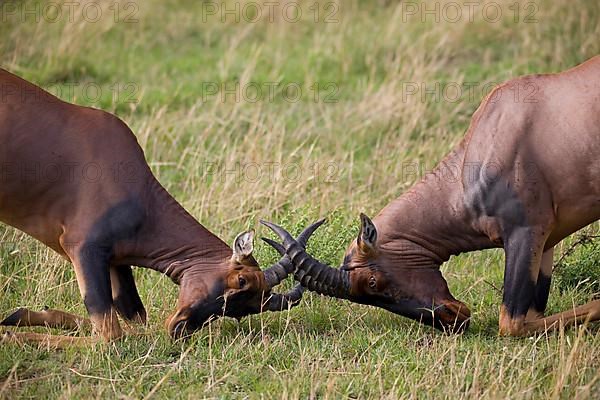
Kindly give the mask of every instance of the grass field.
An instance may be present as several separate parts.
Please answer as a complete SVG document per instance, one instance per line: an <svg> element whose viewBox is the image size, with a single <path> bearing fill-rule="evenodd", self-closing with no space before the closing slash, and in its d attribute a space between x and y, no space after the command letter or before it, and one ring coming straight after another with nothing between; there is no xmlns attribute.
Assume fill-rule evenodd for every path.
<svg viewBox="0 0 600 400"><path fill-rule="evenodd" d="M101 2L81 1L76 4L10 1L0 2L0 65L71 102L98 107L119 115L134 130L159 181L204 225L230 243L239 231L252 227L265 234L259 218L276 221L296 233L309 222L326 215L330 222L315 235L308 249L323 260L338 265L347 245L358 232L358 212L375 213L413 184L461 139L479 102L494 84L522 74L562 71L600 53L600 4L596 1L474 2L471 11L461 2L401 3L387 0L277 1L271 9L264 3L241 0L212 3L182 0ZM575 399L600 397L600 332L597 325L519 339L497 337L503 270L502 251L484 251L454 257L442 268L454 295L472 308L471 330L460 336L445 335L381 310L308 294L301 305L288 312L263 314L238 321L219 319L184 344L170 342L162 322L175 307L177 286L153 271L139 269L134 272L150 318L148 328L115 344L60 351L0 344L0 398L378 398ZM0 228L0 313L7 313L18 306L58 308L85 314L71 266L36 241L2 224ZM552 288L548 311L556 312L591 299L593 292ZM277 258L264 243L256 243L258 261L267 266ZM597 224L587 231L598 232ZM557 259L566 245L556 251Z"/></svg>

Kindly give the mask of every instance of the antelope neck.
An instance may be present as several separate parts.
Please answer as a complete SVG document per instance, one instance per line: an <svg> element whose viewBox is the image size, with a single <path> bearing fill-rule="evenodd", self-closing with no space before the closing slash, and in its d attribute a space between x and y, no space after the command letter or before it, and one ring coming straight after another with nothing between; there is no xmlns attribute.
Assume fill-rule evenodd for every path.
<svg viewBox="0 0 600 400"><path fill-rule="evenodd" d="M138 240L135 246L135 253L140 265L162 272L178 284L182 275L188 270L197 273L209 273L224 269L232 255L232 251L229 246L194 219L154 178L148 186L147 200L146 221L142 227Z"/></svg>
<svg viewBox="0 0 600 400"><path fill-rule="evenodd" d="M374 220L379 236L378 242L381 254L399 267L411 268L438 267L452 256L465 252L497 247L479 227L477 217L466 205L461 176L461 168L464 154L463 147L459 146L457 150L450 154L430 173L405 193L385 207ZM451 175L448 171L455 171Z"/></svg>

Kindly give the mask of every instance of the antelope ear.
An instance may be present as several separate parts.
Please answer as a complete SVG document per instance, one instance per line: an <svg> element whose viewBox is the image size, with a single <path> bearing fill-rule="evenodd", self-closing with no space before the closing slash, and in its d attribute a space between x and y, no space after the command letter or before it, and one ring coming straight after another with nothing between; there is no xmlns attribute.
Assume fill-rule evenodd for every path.
<svg viewBox="0 0 600 400"><path fill-rule="evenodd" d="M232 261L237 263L242 264L244 260L248 259L252 256L254 236L255 234L254 230L250 230L240 233L235 239L233 245L233 250Z"/></svg>
<svg viewBox="0 0 600 400"><path fill-rule="evenodd" d="M372 254L376 252L377 231L375 226L369 217L362 213L360 214L361 226L360 231L357 240L358 247L360 251L364 254Z"/></svg>

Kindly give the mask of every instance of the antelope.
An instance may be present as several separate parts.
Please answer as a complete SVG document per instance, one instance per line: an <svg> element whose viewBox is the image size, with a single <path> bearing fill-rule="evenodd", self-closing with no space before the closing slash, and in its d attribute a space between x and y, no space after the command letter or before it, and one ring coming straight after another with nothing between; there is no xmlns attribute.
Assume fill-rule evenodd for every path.
<svg viewBox="0 0 600 400"><path fill-rule="evenodd" d="M243 232L234 239L233 249L194 219L163 187L151 172L135 136L125 123L115 116L100 110L66 103L38 87L0 68L0 164L2 168L0 179L0 221L25 232L54 250L73 264L77 282L90 319L57 310L32 311L21 307L0 323L6 326L44 326L69 329L82 325L92 326L96 336L80 337L11 332L7 339L29 342L43 342L58 346L115 340L123 335L118 316L128 323L146 323L146 313L132 276L132 266L146 267L165 274L180 287L176 311L166 321L167 330L174 339L186 337L209 320L221 316L238 318L263 311L278 311L287 309L300 301L303 290L299 285L284 294L270 293L294 269L287 257L262 272L252 254L254 231ZM307 229L297 240L305 245L312 232Z"/></svg>
<svg viewBox="0 0 600 400"><path fill-rule="evenodd" d="M489 248L503 248L505 253L504 287L499 317L500 335L521 336L578 323L600 319L600 299L567 311L544 317L550 288L554 246L567 236L600 218L600 55L580 65L561 73L525 76L511 80L495 88L479 106L462 141L436 168L410 189L385 207L373 220L361 213L359 237L350 244L340 270L317 261L280 226L263 221L283 240L283 244L266 239L279 253L289 256L296 270L294 278L307 288L321 294L379 307L450 332L462 331L468 327L470 312L467 306L453 297L439 267L453 255ZM514 93L521 93L520 102Z"/></svg>

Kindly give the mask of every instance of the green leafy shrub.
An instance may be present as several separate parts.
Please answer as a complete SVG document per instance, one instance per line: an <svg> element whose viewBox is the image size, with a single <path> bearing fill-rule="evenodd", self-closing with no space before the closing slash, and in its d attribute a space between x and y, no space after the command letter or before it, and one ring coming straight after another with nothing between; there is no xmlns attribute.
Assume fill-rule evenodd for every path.
<svg viewBox="0 0 600 400"><path fill-rule="evenodd" d="M600 292L600 236L582 236L561 258L555 267L553 275L557 288L563 291L575 288L579 290L592 293L595 292Z"/></svg>

